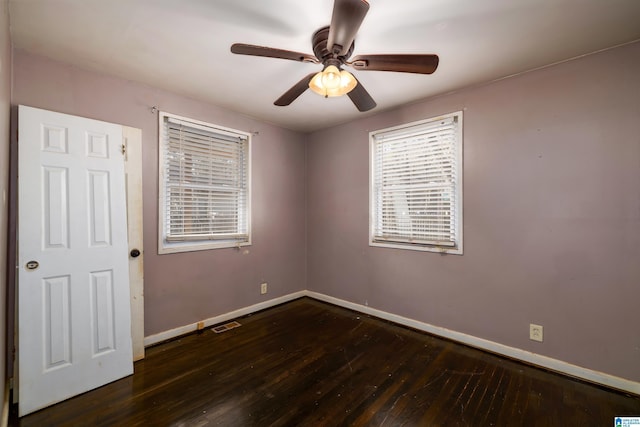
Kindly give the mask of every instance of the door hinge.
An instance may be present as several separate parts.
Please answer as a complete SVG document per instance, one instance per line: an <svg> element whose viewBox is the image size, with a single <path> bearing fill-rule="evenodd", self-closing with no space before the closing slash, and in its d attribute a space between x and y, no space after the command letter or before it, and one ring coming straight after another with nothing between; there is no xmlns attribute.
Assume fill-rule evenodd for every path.
<svg viewBox="0 0 640 427"><path fill-rule="evenodd" d="M125 155L126 153L126 148L125 144L122 144L121 147L121 151L122 155Z"/></svg>

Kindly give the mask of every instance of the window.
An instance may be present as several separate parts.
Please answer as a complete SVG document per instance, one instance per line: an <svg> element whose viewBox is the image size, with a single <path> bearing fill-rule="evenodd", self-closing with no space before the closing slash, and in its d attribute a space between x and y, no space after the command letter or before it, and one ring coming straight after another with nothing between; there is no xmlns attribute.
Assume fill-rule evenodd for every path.
<svg viewBox="0 0 640 427"><path fill-rule="evenodd" d="M161 112L159 116L159 175L159 253L168 253L250 245L250 134Z"/></svg>
<svg viewBox="0 0 640 427"><path fill-rule="evenodd" d="M370 188L370 245L447 253L462 254L462 111L452 114L370 133L370 159L371 163Z"/></svg>

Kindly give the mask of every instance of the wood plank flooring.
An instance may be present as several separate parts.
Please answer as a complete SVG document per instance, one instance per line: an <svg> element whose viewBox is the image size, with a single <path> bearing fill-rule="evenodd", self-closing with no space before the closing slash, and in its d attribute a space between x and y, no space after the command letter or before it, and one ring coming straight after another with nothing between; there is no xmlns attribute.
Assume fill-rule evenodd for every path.
<svg viewBox="0 0 640 427"><path fill-rule="evenodd" d="M136 362L134 375L19 419L15 406L11 411L10 425L33 426L376 426L613 426L614 416L640 416L640 398L578 381L311 299L303 298L238 320L243 326L220 334L208 330L150 348L144 361Z"/></svg>

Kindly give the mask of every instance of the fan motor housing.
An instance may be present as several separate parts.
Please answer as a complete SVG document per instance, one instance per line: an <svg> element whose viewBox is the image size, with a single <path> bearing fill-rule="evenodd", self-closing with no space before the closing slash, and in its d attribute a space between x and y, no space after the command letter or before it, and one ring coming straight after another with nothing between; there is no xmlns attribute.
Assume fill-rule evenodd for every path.
<svg viewBox="0 0 640 427"><path fill-rule="evenodd" d="M352 43L346 54L341 56L337 56L327 48L327 43L329 32L329 25L316 31L312 37L313 52L317 59L322 63L326 65L327 62L333 62L330 60L338 60L341 66L351 55L353 51L355 43Z"/></svg>

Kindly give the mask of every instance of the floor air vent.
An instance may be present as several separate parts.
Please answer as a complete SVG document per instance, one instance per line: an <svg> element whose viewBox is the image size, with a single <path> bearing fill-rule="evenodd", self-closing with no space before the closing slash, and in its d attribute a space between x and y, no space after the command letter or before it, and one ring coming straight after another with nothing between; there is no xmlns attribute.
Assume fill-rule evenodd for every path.
<svg viewBox="0 0 640 427"><path fill-rule="evenodd" d="M228 323L214 327L211 329L216 333L221 333L241 326L241 324L235 321L233 321Z"/></svg>

